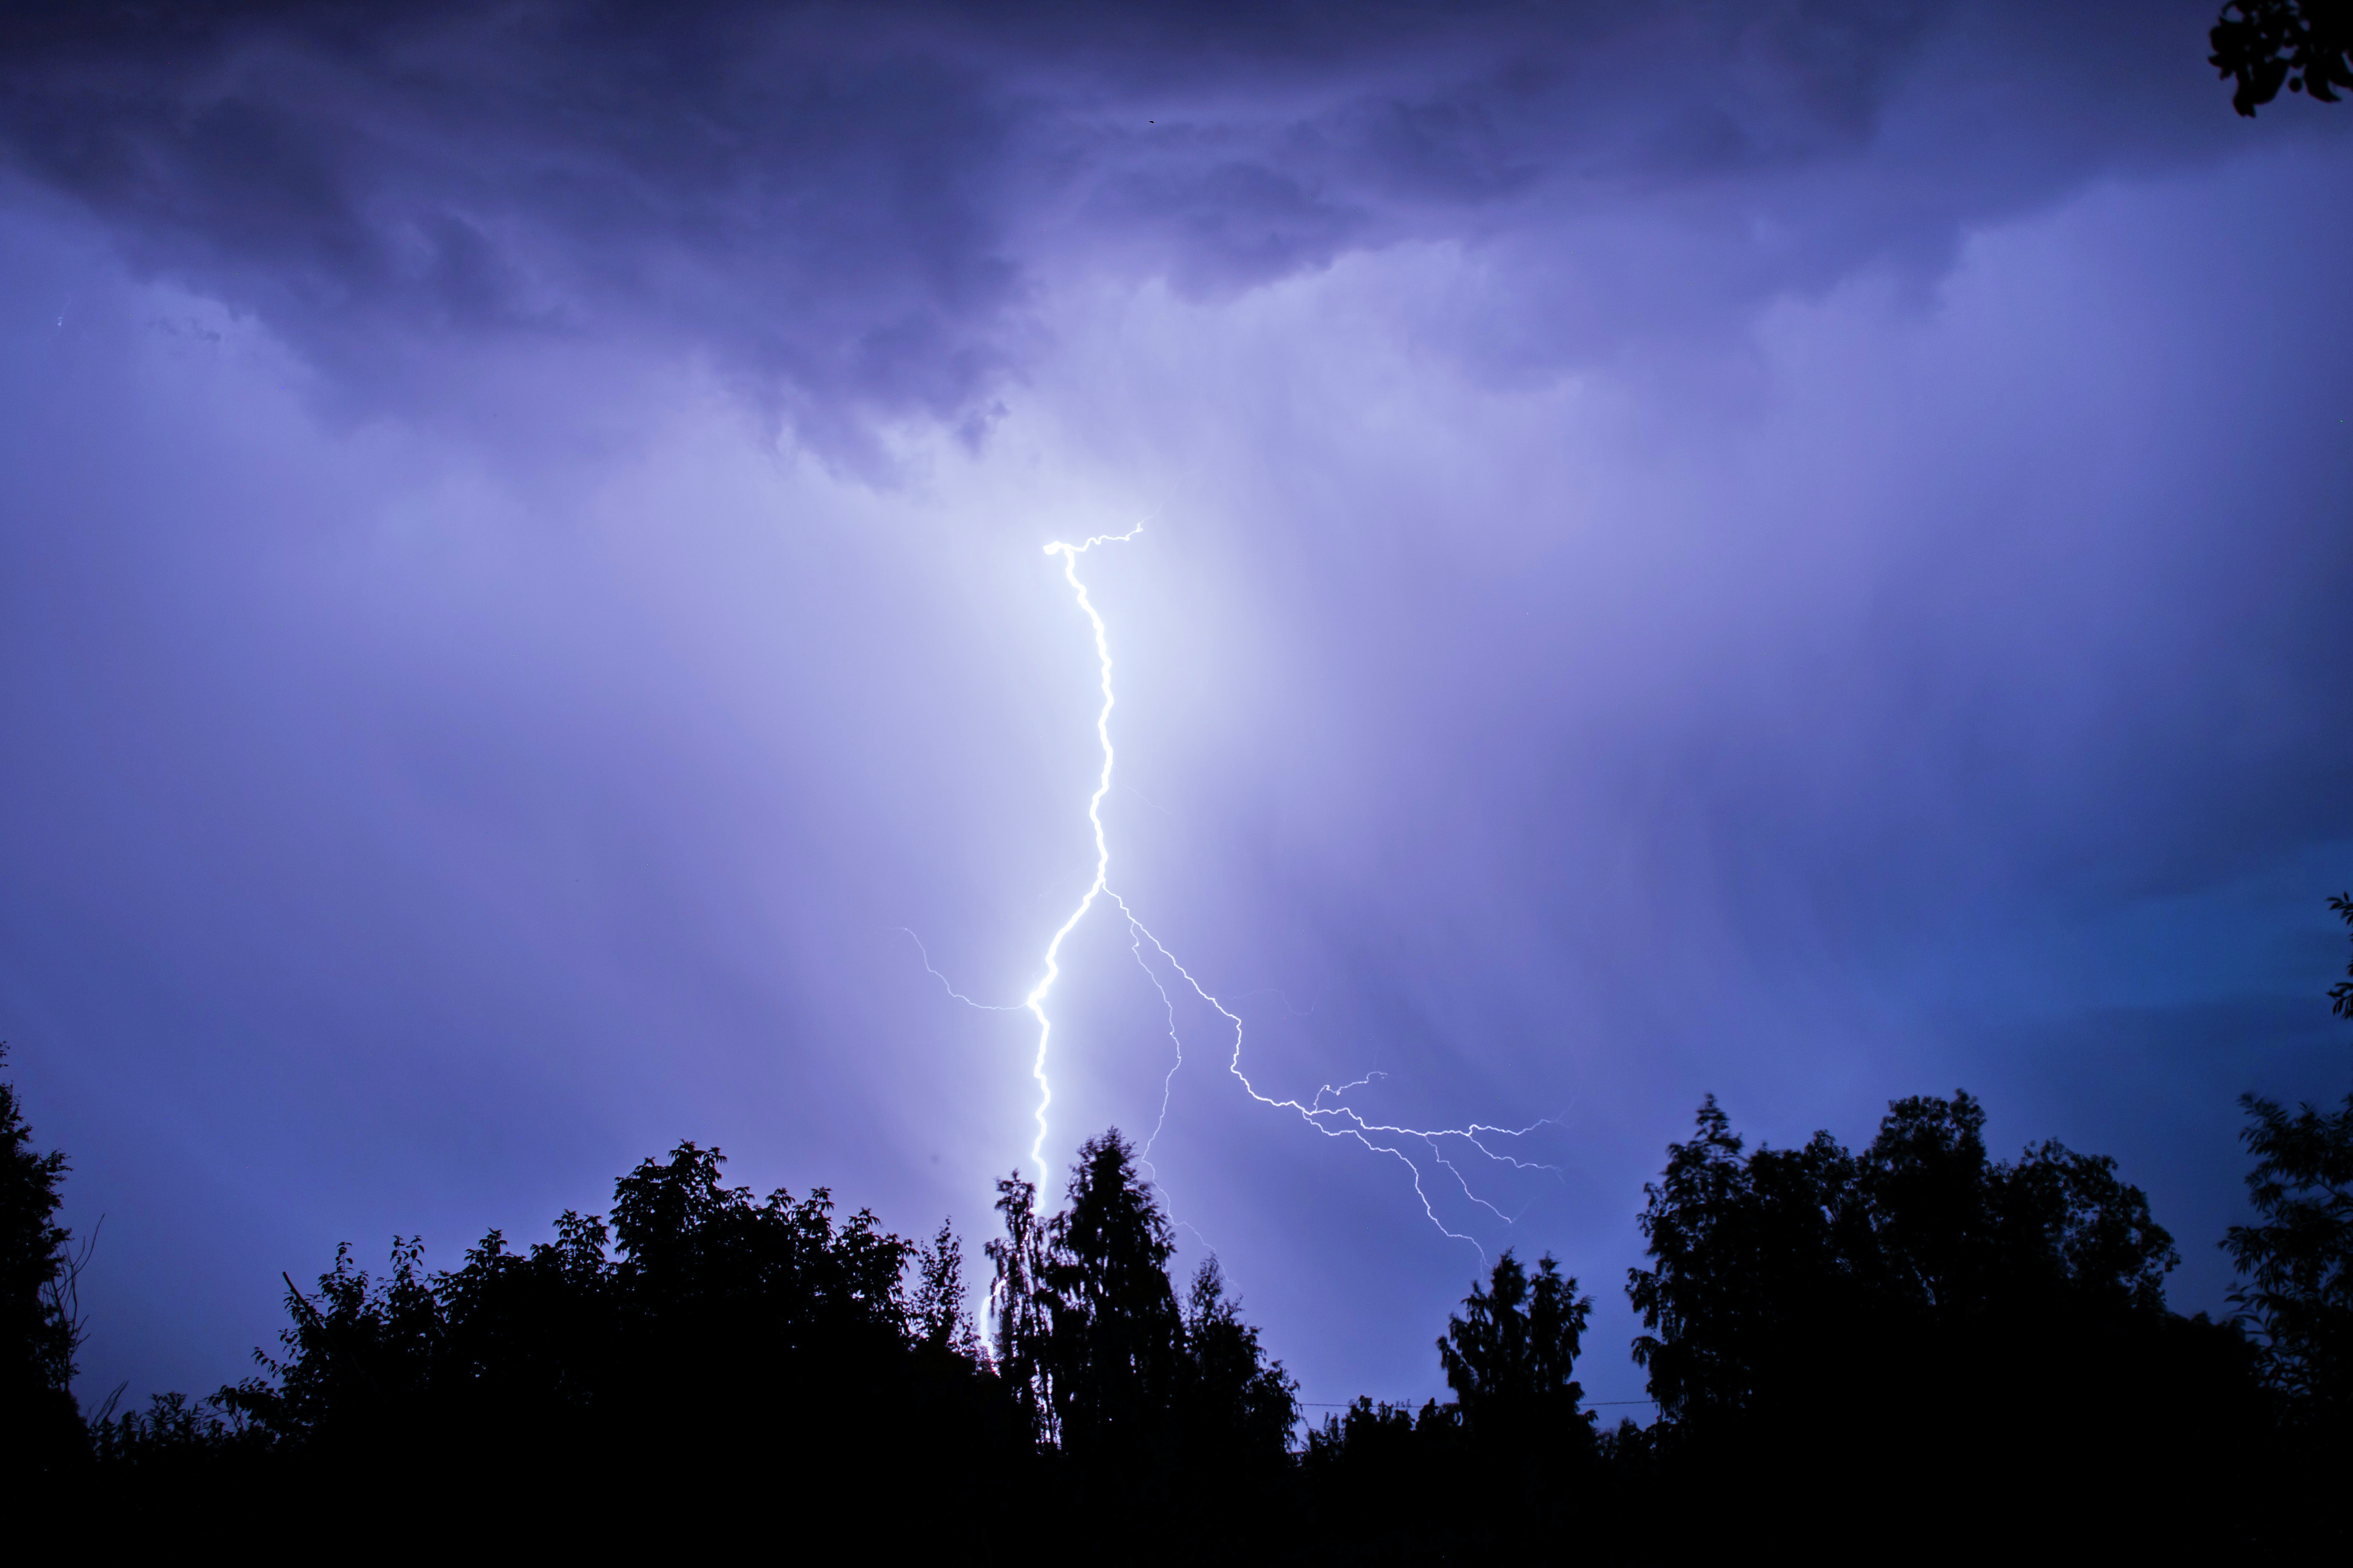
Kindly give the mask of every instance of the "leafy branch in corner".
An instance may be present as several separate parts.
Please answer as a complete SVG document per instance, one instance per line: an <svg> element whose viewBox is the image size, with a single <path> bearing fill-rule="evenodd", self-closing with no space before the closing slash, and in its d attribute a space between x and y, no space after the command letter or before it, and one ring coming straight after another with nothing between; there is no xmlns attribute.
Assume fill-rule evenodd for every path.
<svg viewBox="0 0 2353 1568"><path fill-rule="evenodd" d="M2241 116L2253 117L2261 105L2274 101L2283 86L2324 102L2337 102L2337 89L2353 89L2353 0L2236 0L2223 7L2208 37L2214 51L2209 60L2222 76L2236 79L2232 106Z"/></svg>

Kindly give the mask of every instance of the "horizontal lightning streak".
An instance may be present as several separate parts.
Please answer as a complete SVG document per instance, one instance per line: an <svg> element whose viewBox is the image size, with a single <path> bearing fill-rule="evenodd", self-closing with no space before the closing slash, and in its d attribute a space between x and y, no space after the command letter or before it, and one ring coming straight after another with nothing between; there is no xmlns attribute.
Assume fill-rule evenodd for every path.
<svg viewBox="0 0 2353 1568"><path fill-rule="evenodd" d="M1134 933L1149 942L1188 987L1232 1026L1234 1041L1228 1069L1252 1100L1270 1108L1292 1110L1308 1125L1327 1137L1351 1137L1373 1152L1389 1154L1406 1166L1428 1219L1444 1236L1471 1244L1485 1262L1485 1250L1475 1237L1452 1230L1440 1219L1422 1183L1422 1172L1414 1160L1391 1142L1377 1142L1375 1136L1427 1142L1430 1155L1452 1175L1467 1197L1510 1226L1515 1220L1473 1191L1458 1167L1446 1158L1440 1139L1461 1138L1490 1159L1519 1168L1557 1172L1556 1167L1495 1153L1480 1142L1479 1134L1522 1137L1553 1121L1546 1117L1515 1130L1472 1123L1461 1128L1422 1129L1369 1121L1345 1104L1324 1105L1323 1100L1365 1086L1383 1075L1377 1073L1343 1086L1323 1086L1309 1103L1261 1093L1242 1069L1244 1022L1210 994L1180 961L1119 900ZM1337 1126L1325 1118L1345 1119Z"/></svg>

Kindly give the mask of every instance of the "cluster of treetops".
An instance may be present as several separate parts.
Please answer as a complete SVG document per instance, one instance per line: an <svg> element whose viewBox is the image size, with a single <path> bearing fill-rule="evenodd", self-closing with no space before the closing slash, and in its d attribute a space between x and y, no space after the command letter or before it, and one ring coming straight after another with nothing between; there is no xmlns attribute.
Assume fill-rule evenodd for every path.
<svg viewBox="0 0 2353 1568"><path fill-rule="evenodd" d="M1114 1562L1314 1550L1387 1562L1441 1562L1501 1550L1614 1562L1671 1561L1780 1540L1843 1556L2280 1544L2326 1529L2353 1442L2353 1113L2244 1098L2254 1215L2222 1240L2241 1276L2229 1321L2168 1311L2160 1287L2176 1248L2112 1161L2049 1142L1996 1160L1971 1096L1897 1100L1867 1146L1746 1147L1711 1097L1644 1196L1648 1264L1627 1277L1657 1420L1602 1427L1575 1377L1593 1301L1553 1258L1497 1258L1436 1341L1450 1400L1412 1408L1363 1401L1314 1426L1211 1259L1178 1289L1168 1219L1116 1130L1085 1143L1055 1213L1018 1176L1001 1182L981 1335L951 1229L918 1245L830 1199L727 1186L719 1151L687 1143L617 1180L608 1217L565 1212L550 1239L518 1249L494 1230L449 1271L427 1271L417 1238L396 1238L387 1270L369 1273L343 1247L311 1289L286 1279L288 1322L259 1374L199 1400L164 1394L143 1412L76 1405L79 1249L56 1221L65 1160L35 1151L13 1089L0 1086L0 1337L5 1474L54 1498L85 1492L118 1521L183 1521L197 1507L352 1525L391 1510L545 1544L756 1528L813 1545L836 1528L993 1559L1082 1552ZM2339 1016L2353 1016L2352 979L2331 993Z"/></svg>

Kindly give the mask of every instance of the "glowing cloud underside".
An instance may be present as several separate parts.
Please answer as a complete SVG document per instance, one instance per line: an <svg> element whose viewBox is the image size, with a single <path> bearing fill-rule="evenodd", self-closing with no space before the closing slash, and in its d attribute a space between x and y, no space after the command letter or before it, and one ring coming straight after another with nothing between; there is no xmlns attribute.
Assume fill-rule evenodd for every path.
<svg viewBox="0 0 2353 1568"><path fill-rule="evenodd" d="M1138 917L1128 901L1110 887L1111 851L1101 812L1116 766L1110 723L1115 702L1108 628L1078 573L1079 557L1098 545L1131 542L1145 530L1142 523L1124 534L1095 536L1075 545L1060 541L1045 547L1046 555L1061 557L1064 576L1090 626L1098 664L1102 704L1094 722L1103 763L1086 809L1095 851L1092 878L1073 910L1050 937L1044 951L1041 978L1018 1006L1035 1017L1039 1030L1032 1072L1039 1092L1030 1162L1042 1179L1052 1092L1048 1070L1054 1027L1047 1005L1061 970L1059 957L1065 941L1102 899L1115 904L1130 930L1132 952L1162 997L1176 1057L1166 1079L1159 1121L1142 1152L1147 1158L1166 1121L1174 1077L1183 1065L1183 1043L1166 972L1222 1016L1233 1032L1228 1070L1251 1100L1269 1108L1289 1110L1324 1136L1348 1138L1405 1164L1426 1216L1442 1234L1482 1249L1476 1238L1451 1229L1439 1218L1424 1184L1424 1170L1406 1147L1417 1145L1447 1172L1468 1199L1509 1226L1514 1218L1477 1194L1447 1152L1449 1139L1492 1162L1522 1170L1557 1169L1493 1150L1482 1139L1522 1137L1550 1121L1545 1118L1517 1129L1473 1123L1459 1128L1424 1129L1369 1121L1345 1103L1345 1095L1385 1075L1377 1073L1344 1085L1320 1087L1308 1102L1262 1093L1243 1071L1244 1021L1213 995ZM955 999L992 1012L1018 1009L988 1006L963 994L929 961L926 952L923 965Z"/></svg>

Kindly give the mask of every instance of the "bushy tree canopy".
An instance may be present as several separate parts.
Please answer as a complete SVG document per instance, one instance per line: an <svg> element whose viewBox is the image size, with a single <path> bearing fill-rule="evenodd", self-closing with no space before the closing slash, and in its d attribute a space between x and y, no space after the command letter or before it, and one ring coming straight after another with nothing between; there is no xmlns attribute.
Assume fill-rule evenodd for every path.
<svg viewBox="0 0 2353 1568"><path fill-rule="evenodd" d="M2242 1136L2257 1158L2246 1182L2260 1224L2231 1226L2223 1244L2242 1277L2232 1299L2245 1310L2262 1335L2266 1370L2300 1425L2318 1425L2343 1438L2353 1438L2353 1094L2334 1112L2306 1103L2291 1113L2279 1102L2250 1094L2240 1100L2251 1121ZM2329 993L2335 1016L2353 1018L2353 980L2338 983ZM2328 902L2348 926L2353 926L2353 900L2340 894Z"/></svg>
<svg viewBox="0 0 2353 1568"><path fill-rule="evenodd" d="M1670 1416L1701 1423L1740 1413L1811 1404L1836 1378L1826 1370L1865 1363L1884 1374L1895 1358L1951 1355L2105 1316L2161 1313L2163 1274L2179 1261L2168 1236L2151 1217L2144 1194L2118 1180L2113 1160L2044 1142L2012 1163L1990 1160L1982 1140L1983 1110L1968 1094L1894 1101L1872 1144L1856 1155L1822 1132L1799 1148L1748 1153L1712 1096L1701 1105L1693 1139L1670 1146L1668 1166L1641 1217L1652 1267L1629 1270L1629 1292L1649 1331L1635 1342L1635 1359L1650 1370L1651 1392Z"/></svg>
<svg viewBox="0 0 2353 1568"><path fill-rule="evenodd" d="M389 1268L378 1275L356 1266L347 1246L311 1289L287 1282L289 1321L261 1375L224 1392L206 1409L174 1407L115 1422L99 1434L102 1452L128 1463L149 1463L174 1445L248 1458L256 1443L357 1486L384 1486L423 1468L528 1489L592 1468L628 1479L607 1505L642 1521L678 1486L704 1489L755 1485L777 1495L861 1499L918 1485L946 1503L985 1494L1007 1466L1027 1462L1029 1429L981 1359L962 1301L960 1247L945 1226L927 1248L886 1231L868 1211L839 1218L828 1192L754 1194L723 1181L721 1152L687 1142L617 1180L610 1218L566 1211L551 1238L518 1250L493 1230L449 1271L428 1271L419 1238L396 1238ZM887 1445L892 1468L873 1461Z"/></svg>
<svg viewBox="0 0 2353 1568"><path fill-rule="evenodd" d="M1582 1388L1571 1376L1593 1300L1577 1296L1577 1279L1560 1275L1557 1259L1544 1255L1532 1279L1511 1248L1494 1262L1485 1289L1475 1284L1461 1316L1450 1316L1448 1333L1437 1342L1441 1368L1466 1427L1529 1441L1540 1434L1589 1434L1594 1417L1580 1409Z"/></svg>
<svg viewBox="0 0 2353 1568"><path fill-rule="evenodd" d="M47 1469L74 1449L79 1427L70 1388L79 1332L69 1296L73 1269L69 1233L56 1221L69 1164L61 1151L37 1152L13 1085L0 1080L0 1464L27 1474ZM5 1062L6 1046L0 1042L0 1065Z"/></svg>
<svg viewBox="0 0 2353 1568"><path fill-rule="evenodd" d="M1280 1364L1264 1354L1258 1330L1244 1321L1214 1257L1202 1262L1181 1310L1167 1271L1175 1249L1171 1227L1155 1190L1141 1175L1134 1150L1114 1128L1082 1145L1059 1212L1048 1217L1035 1212L1035 1186L1014 1174L997 1184L1006 1234L987 1247L996 1271L990 1297L998 1368L1038 1417L1040 1435L1100 1500L1149 1499L1156 1505L1198 1506L1212 1486L1229 1498L1256 1496L1285 1468L1297 1409L1295 1387Z"/></svg>

